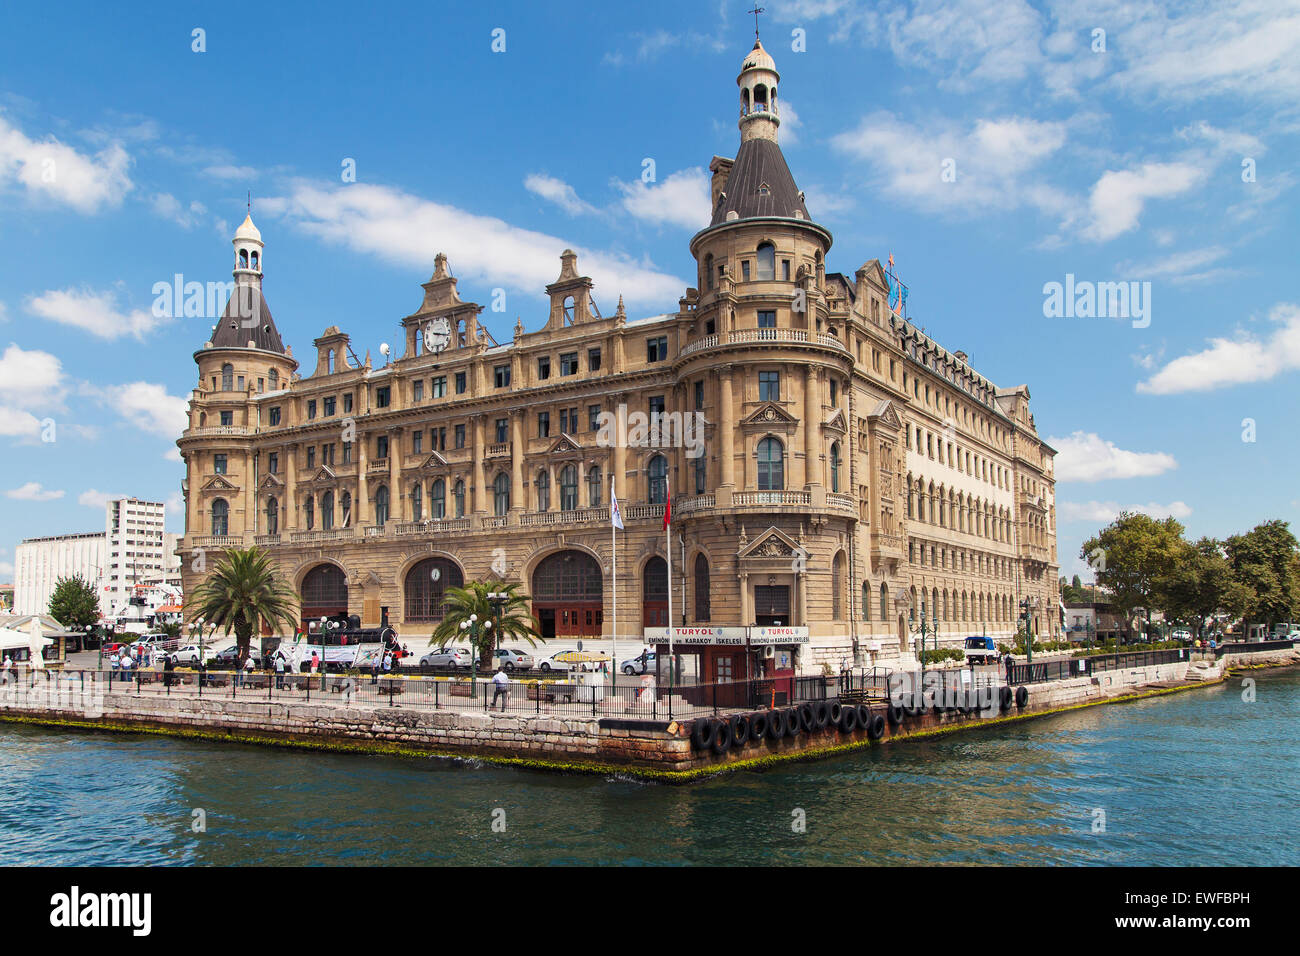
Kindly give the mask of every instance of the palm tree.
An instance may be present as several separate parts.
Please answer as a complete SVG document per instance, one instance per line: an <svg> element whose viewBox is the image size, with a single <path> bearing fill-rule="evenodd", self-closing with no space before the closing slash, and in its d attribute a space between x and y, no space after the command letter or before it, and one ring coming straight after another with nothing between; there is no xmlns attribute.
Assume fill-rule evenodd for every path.
<svg viewBox="0 0 1300 956"><path fill-rule="evenodd" d="M234 630L238 648L238 667L247 659L252 635L264 626L275 627L282 624L292 631L296 627L298 614L297 595L280 578L266 550L255 548L226 551L212 572L195 590L189 601L189 619L193 622L208 622L228 634Z"/></svg>
<svg viewBox="0 0 1300 956"><path fill-rule="evenodd" d="M530 597L519 592L520 582L509 583L472 581L459 588L449 588L446 593L446 614L433 634L433 641L440 647L462 638L461 624L475 614L479 623L477 638L470 634L471 641L479 655L480 664L485 670L490 669L493 649L497 641L518 640L535 646L541 639L537 621L529 609ZM493 592L504 593L507 597L494 603L488 599L488 594ZM491 629L483 626L489 620L493 622Z"/></svg>

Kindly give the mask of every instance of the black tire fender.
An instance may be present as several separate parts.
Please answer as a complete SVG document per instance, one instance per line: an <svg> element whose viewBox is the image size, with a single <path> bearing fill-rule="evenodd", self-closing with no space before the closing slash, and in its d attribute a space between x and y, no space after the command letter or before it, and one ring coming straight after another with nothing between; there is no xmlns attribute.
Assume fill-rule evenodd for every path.
<svg viewBox="0 0 1300 956"><path fill-rule="evenodd" d="M709 718L696 719L692 731L691 738L694 749L699 750L708 749L712 744L716 731L715 722Z"/></svg>
<svg viewBox="0 0 1300 956"><path fill-rule="evenodd" d="M1022 709L1027 705L1029 698L1029 692L1027 687L1023 686L1018 687L1015 693L1015 698L1016 706Z"/></svg>
<svg viewBox="0 0 1300 956"><path fill-rule="evenodd" d="M865 728L869 723L872 713L869 706L865 704L861 704L857 706L858 718L858 724L859 728Z"/></svg>
<svg viewBox="0 0 1300 956"><path fill-rule="evenodd" d="M829 722L830 708L826 701L818 701L813 708L814 712L814 725L816 729L824 729Z"/></svg>
<svg viewBox="0 0 1300 956"><path fill-rule="evenodd" d="M840 714L837 723L838 728L842 733L849 734L853 733L857 728L858 724L856 707L840 707Z"/></svg>
<svg viewBox="0 0 1300 956"><path fill-rule="evenodd" d="M799 735L802 729L802 722L800 708L796 707L791 707L785 711L785 731L787 736L793 738Z"/></svg>
<svg viewBox="0 0 1300 956"><path fill-rule="evenodd" d="M767 713L762 711L749 714L750 738L756 742L767 736L769 724L769 717Z"/></svg>
<svg viewBox="0 0 1300 956"><path fill-rule="evenodd" d="M800 723L801 730L806 733L815 728L815 724L816 716L814 707L812 703L806 702L799 707Z"/></svg>
<svg viewBox="0 0 1300 956"><path fill-rule="evenodd" d="M766 735L769 740L777 741L786 735L786 712L781 710L773 710L767 716L767 722Z"/></svg>
<svg viewBox="0 0 1300 956"><path fill-rule="evenodd" d="M1002 686L999 692L999 704L1000 710L1004 712L1010 709L1013 703L1014 695L1012 689L1008 686Z"/></svg>
<svg viewBox="0 0 1300 956"><path fill-rule="evenodd" d="M732 741L732 737L731 724L726 721L718 721L715 725L715 732L711 747L712 751L716 754L720 755L724 753L731 747Z"/></svg>
<svg viewBox="0 0 1300 956"><path fill-rule="evenodd" d="M903 722L904 714L904 710L900 705L890 703L885 714L891 727L897 727Z"/></svg>
<svg viewBox="0 0 1300 956"><path fill-rule="evenodd" d="M828 702L828 723L838 725L841 719L843 707L840 701L833 699Z"/></svg>
<svg viewBox="0 0 1300 956"><path fill-rule="evenodd" d="M750 733L749 715L744 714L735 714L728 720L732 737L732 746L737 749L743 748L749 739Z"/></svg>
<svg viewBox="0 0 1300 956"><path fill-rule="evenodd" d="M879 714L873 714L865 726L870 740L878 740L883 736L886 722L884 717Z"/></svg>

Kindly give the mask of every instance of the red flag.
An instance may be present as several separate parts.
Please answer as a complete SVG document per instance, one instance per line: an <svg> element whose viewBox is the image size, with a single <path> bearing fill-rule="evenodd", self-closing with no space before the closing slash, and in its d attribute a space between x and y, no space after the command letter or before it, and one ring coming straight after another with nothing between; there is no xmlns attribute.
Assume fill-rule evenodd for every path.
<svg viewBox="0 0 1300 956"><path fill-rule="evenodd" d="M665 511L663 521L663 529L666 530L670 527L671 511L671 491L668 477L665 475L665 492L666 496L665 507Z"/></svg>

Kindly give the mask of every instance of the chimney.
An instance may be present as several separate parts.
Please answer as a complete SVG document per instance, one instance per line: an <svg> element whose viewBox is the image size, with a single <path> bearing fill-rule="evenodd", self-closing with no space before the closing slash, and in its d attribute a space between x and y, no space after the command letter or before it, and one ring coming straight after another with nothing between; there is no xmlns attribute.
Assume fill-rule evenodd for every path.
<svg viewBox="0 0 1300 956"><path fill-rule="evenodd" d="M731 170L734 164L734 159L714 156L710 164L709 168L713 174L711 181L711 209L716 209L718 204L720 194L725 190L727 181Z"/></svg>

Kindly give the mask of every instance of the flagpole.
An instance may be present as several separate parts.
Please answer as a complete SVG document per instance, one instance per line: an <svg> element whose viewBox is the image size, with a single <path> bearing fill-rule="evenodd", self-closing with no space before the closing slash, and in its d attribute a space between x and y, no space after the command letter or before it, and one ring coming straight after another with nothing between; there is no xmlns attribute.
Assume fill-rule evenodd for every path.
<svg viewBox="0 0 1300 956"><path fill-rule="evenodd" d="M611 532L611 549L613 576L612 607L611 652L611 688L616 689L618 668L617 639L617 555L616 529L614 518L616 504L615 475L611 469L610 478L611 491L610 498Z"/></svg>
<svg viewBox="0 0 1300 956"><path fill-rule="evenodd" d="M674 634L672 608L671 521L671 492L669 478L665 475L665 490L666 494L664 530L666 537L667 576L667 598L669 662L670 676L670 690L675 688L675 671Z"/></svg>

